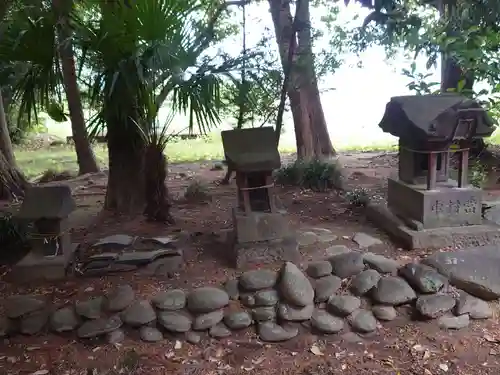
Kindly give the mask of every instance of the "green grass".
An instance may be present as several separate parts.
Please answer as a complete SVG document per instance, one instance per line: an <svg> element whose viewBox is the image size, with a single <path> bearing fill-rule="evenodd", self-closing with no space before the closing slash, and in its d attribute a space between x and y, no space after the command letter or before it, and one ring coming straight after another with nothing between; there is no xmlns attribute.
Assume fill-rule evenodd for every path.
<svg viewBox="0 0 500 375"><path fill-rule="evenodd" d="M18 164L27 177L31 178L39 176L49 169L60 171L66 170L71 171L77 171L76 155L73 147L69 145L59 145L35 149L31 149L25 146L16 147L16 156ZM167 147L166 152L170 163L174 163L193 162L211 160L223 160L223 149L219 134L214 134L200 139L186 140L181 140L170 143ZM369 151L397 151L397 144L390 142L359 144L343 144L336 148L340 151L360 152ZM105 145L100 144L93 147L99 163L103 166L107 166L107 150ZM488 142L496 145L500 144L500 131L488 139ZM285 145L280 147L280 151L284 153L290 153L295 152L295 148L290 145Z"/></svg>

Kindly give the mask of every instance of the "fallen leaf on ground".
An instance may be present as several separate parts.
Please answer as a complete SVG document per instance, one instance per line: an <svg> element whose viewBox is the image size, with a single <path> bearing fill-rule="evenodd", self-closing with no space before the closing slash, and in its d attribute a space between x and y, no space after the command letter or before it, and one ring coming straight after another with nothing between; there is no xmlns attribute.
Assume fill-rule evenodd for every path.
<svg viewBox="0 0 500 375"><path fill-rule="evenodd" d="M313 344L311 348L310 347L310 351L315 355L318 356L322 356L324 355L322 351L320 349L317 344Z"/></svg>
<svg viewBox="0 0 500 375"><path fill-rule="evenodd" d="M493 343L499 343L500 341L497 337L490 335L492 334L487 333L483 335L483 338L487 341Z"/></svg>
<svg viewBox="0 0 500 375"><path fill-rule="evenodd" d="M440 364L439 367L442 371L447 372L449 368L447 364Z"/></svg>
<svg viewBox="0 0 500 375"><path fill-rule="evenodd" d="M252 360L252 364L257 365L261 364L265 359L265 357L259 357L259 358Z"/></svg>
<svg viewBox="0 0 500 375"><path fill-rule="evenodd" d="M43 370L39 370L32 373L31 375L46 375L50 372L48 370L44 369Z"/></svg>

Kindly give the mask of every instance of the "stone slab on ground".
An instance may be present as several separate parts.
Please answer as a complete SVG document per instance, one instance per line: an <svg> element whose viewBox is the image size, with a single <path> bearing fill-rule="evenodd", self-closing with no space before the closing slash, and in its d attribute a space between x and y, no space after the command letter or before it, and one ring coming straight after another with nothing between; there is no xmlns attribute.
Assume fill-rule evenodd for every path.
<svg viewBox="0 0 500 375"><path fill-rule="evenodd" d="M482 247L476 247L450 252L437 252L422 260L422 263L437 269L442 274L447 277L452 285L465 291L474 296L487 300L492 300L500 298L500 248L497 246L484 246Z"/></svg>
<svg viewBox="0 0 500 375"><path fill-rule="evenodd" d="M159 259L166 257L178 256L182 256L182 252L178 250L170 249L157 249L159 250L141 251L129 251L121 253L115 260L116 263L130 264L134 265L141 266L151 263Z"/></svg>
<svg viewBox="0 0 500 375"><path fill-rule="evenodd" d="M136 238L132 236L124 234L115 234L117 235L112 235L101 239L91 246L94 247L102 247L120 249L130 246L134 242Z"/></svg>
<svg viewBox="0 0 500 375"><path fill-rule="evenodd" d="M485 220L482 225L477 225L420 230L412 230L400 219L390 211L386 204L376 203L369 203L366 208L366 217L377 226L403 245L403 247L410 250L417 249L472 246L481 245L500 245L500 227L490 222Z"/></svg>

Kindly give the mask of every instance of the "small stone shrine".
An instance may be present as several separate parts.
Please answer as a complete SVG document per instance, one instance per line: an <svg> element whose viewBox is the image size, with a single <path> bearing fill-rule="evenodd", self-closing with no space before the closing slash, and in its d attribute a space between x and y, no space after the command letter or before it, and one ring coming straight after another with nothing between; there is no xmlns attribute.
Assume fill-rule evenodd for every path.
<svg viewBox="0 0 500 375"><path fill-rule="evenodd" d="M64 278L68 271L69 266L74 263L74 256L77 245L71 243L68 220L69 216L76 207L75 203L72 197L70 187L66 185L33 186L27 190L24 200L17 215L18 219L31 223L33 228L29 236L30 251L13 269L11 275L18 281L30 281L37 279L55 280Z"/></svg>
<svg viewBox="0 0 500 375"><path fill-rule="evenodd" d="M296 261L299 256L298 245L289 225L288 219L285 211L277 207L272 175L273 171L281 166L280 156L277 147L275 134L272 127L227 130L221 133L226 160L229 168L236 172L237 195L237 207L233 208L233 233L230 237L231 246L233 246L236 267L240 268L254 264L260 264L283 260Z"/></svg>
<svg viewBox="0 0 500 375"><path fill-rule="evenodd" d="M368 206L367 214L374 222L399 240L409 249L450 246L456 244L476 244L478 240L485 243L500 241L500 233L498 227L482 219L482 190L474 187L468 183L468 163L469 149L474 139L490 136L494 129L493 121L482 107L475 101L456 94L405 96L392 98L386 107L385 113L379 126L385 131L399 138L399 157L398 176L388 178L387 204L372 204ZM452 144L457 144L459 161L457 181L450 178L450 148Z"/></svg>

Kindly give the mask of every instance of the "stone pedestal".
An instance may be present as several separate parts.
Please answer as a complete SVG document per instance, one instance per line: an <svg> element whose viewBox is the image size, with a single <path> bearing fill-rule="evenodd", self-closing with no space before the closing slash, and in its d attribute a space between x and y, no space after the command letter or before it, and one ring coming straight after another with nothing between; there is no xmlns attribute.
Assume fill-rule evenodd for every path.
<svg viewBox="0 0 500 375"><path fill-rule="evenodd" d="M77 252L79 245L73 243L66 247L60 255L52 256L45 256L39 252L31 251L13 267L9 275L13 281L20 282L45 281L52 281L64 279L66 277L71 274L74 269Z"/></svg>
<svg viewBox="0 0 500 375"><path fill-rule="evenodd" d="M467 225L478 225L482 224L482 190L470 186L463 188L458 188L456 181L450 180L437 184L436 189L427 190L426 184L411 185L394 178L388 178L388 208L407 223L411 222L417 230L438 228L445 227L455 227Z"/></svg>
<svg viewBox="0 0 500 375"><path fill-rule="evenodd" d="M300 258L297 241L291 230L286 213L283 211L271 213L263 212L253 212L246 214L237 209L233 209L233 221L234 229L228 239L232 248L235 266L240 269L260 264L273 263L279 261L286 261L297 262Z"/></svg>
<svg viewBox="0 0 500 375"><path fill-rule="evenodd" d="M418 228L394 213L385 203L370 203L366 209L366 217L378 227L386 232L405 249L428 249L450 247L479 246L486 245L500 245L500 226L483 219L479 225L470 225L447 227L428 229Z"/></svg>

